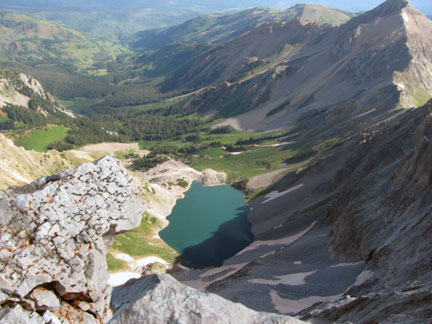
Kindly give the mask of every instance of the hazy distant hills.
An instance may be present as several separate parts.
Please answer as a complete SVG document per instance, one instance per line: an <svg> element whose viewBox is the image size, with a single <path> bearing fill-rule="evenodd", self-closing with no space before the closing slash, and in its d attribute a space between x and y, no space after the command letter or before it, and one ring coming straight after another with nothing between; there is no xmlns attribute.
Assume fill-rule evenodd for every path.
<svg viewBox="0 0 432 324"><path fill-rule="evenodd" d="M187 11L142 9L130 10L102 11L90 11L68 10L57 11L48 9L35 12L30 12L27 14L40 18L65 25L95 37L101 38L113 41L129 42L132 35L143 30L164 27L182 23L188 19L196 16L198 14Z"/></svg>
<svg viewBox="0 0 432 324"><path fill-rule="evenodd" d="M186 10L204 13L213 12L218 12L230 10L238 10L255 7L262 5L263 1L255 0L240 0L235 2L227 0L214 1L202 0L162 0L158 1L144 0L130 0L121 2L113 0L78 0L74 1L58 0L2 0L2 9L43 10L66 10L97 11L109 11L116 10L139 9L168 10L176 9L182 11ZM280 8L281 1L275 0L269 0L265 2L269 7Z"/></svg>
<svg viewBox="0 0 432 324"><path fill-rule="evenodd" d="M38 0L31 1L27 0L3 0L1 9L26 13L32 16L45 19L68 26L96 37L100 37L112 40L121 40L126 42L134 33L145 30L171 26L182 23L187 20L208 13L238 11L263 5L262 1L255 0L227 1L186 0L166 1L135 0L122 2L95 0L90 1ZM274 0L264 3L270 7L279 8L279 1Z"/></svg>
<svg viewBox="0 0 432 324"><path fill-rule="evenodd" d="M143 31L136 35L137 40L132 43L132 47L139 50L144 49L156 49L168 44L179 43L184 44L217 43L229 40L253 29L266 22L286 22L297 18L307 22L312 22L323 25L339 25L349 20L354 15L349 13L338 10L315 5L297 5L285 11L279 11L274 9L261 7L235 13L203 15L185 22L183 24L167 28Z"/></svg>
<svg viewBox="0 0 432 324"><path fill-rule="evenodd" d="M64 66L79 70L89 69L99 62L107 61L111 60L119 54L127 52L125 49L106 41L94 40L79 32L69 28L43 20L34 18L20 13L4 12L0 14L0 32L2 36L0 40L0 61L17 61L32 66L44 65L45 66Z"/></svg>
<svg viewBox="0 0 432 324"><path fill-rule="evenodd" d="M278 9L286 8L286 2L271 0L265 2L261 0L221 1L197 0L154 1L144 0L133 0L124 2L96 0L87 1L43 0L3 0L1 10L8 10L26 13L32 16L45 19L68 26L96 37L127 42L134 33L150 29L155 29L177 25L202 14L236 12L261 6L265 6ZM356 11L357 5L351 10ZM313 20L319 23L317 19Z"/></svg>

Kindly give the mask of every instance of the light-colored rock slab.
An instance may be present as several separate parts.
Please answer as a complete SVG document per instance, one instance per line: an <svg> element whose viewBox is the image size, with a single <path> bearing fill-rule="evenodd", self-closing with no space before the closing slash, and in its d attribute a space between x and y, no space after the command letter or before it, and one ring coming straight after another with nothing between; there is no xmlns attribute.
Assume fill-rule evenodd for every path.
<svg viewBox="0 0 432 324"><path fill-rule="evenodd" d="M241 324L299 324L304 322L291 317L275 314L256 312L240 304L234 303L214 294L202 293L192 288L182 285L169 275L162 274L145 276L116 289L113 293L112 304L116 312L109 324L116 324L143 323L150 324L173 323L192 324L196 323Z"/></svg>

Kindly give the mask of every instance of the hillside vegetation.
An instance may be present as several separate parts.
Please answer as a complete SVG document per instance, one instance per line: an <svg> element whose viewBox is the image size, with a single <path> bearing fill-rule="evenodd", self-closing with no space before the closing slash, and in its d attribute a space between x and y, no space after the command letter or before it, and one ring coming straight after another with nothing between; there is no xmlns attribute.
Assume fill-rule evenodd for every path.
<svg viewBox="0 0 432 324"><path fill-rule="evenodd" d="M0 32L2 36L0 43L0 61L17 61L32 66L61 66L70 68L74 70L85 71L95 74L105 74L104 63L113 60L116 56L128 52L126 49L107 41L91 39L83 34L69 28L43 20L27 16L23 14L8 12L0 13Z"/></svg>

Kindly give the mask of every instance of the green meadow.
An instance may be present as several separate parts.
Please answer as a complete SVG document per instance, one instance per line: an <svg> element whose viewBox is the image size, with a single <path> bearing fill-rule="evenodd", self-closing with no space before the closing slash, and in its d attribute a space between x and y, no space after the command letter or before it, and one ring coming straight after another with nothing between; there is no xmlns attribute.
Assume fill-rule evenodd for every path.
<svg viewBox="0 0 432 324"><path fill-rule="evenodd" d="M140 226L126 233L115 236L115 239L110 252L107 256L108 269L112 272L122 270L127 268L127 262L115 258L115 254L120 253L125 253L133 257L137 258L155 255L173 264L177 256L177 252L164 243L163 241L153 238L162 226L160 222L154 217L150 217L148 213L144 213L142 222Z"/></svg>
<svg viewBox="0 0 432 324"><path fill-rule="evenodd" d="M14 141L17 146L21 146L28 150L34 150L40 152L46 152L48 145L55 141L61 141L66 137L68 133L68 129L62 126L52 126L46 126L42 128L32 130L27 132L22 135L17 136Z"/></svg>

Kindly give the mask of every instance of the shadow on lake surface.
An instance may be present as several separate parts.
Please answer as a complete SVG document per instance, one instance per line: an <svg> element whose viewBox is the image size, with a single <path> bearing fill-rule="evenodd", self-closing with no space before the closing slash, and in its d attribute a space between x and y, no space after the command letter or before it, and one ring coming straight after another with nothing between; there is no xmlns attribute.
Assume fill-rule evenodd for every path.
<svg viewBox="0 0 432 324"><path fill-rule="evenodd" d="M254 237L251 231L251 225L248 220L249 207L245 206L243 207L237 208L235 218L222 224L218 229L210 238L197 245L185 248L179 257L180 262L181 264L190 268L201 268L219 266L223 265L223 261L233 256L241 250L252 243L254 239Z"/></svg>
<svg viewBox="0 0 432 324"><path fill-rule="evenodd" d="M245 203L243 193L227 185L210 187L205 187L195 181L186 193L184 198L179 200L173 209L172 214L168 217L169 225L159 233L160 237L180 254L180 263L188 267L199 268L221 265L224 260L234 255L254 240L251 231L251 225L248 220L249 208Z"/></svg>

